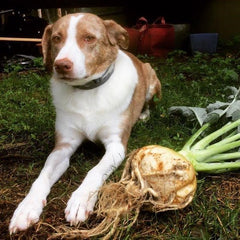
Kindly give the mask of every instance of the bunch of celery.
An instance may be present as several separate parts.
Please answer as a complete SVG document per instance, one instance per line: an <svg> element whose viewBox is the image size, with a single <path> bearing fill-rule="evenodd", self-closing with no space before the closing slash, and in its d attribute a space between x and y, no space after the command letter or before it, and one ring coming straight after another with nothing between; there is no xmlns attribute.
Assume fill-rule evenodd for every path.
<svg viewBox="0 0 240 240"><path fill-rule="evenodd" d="M195 143L198 137L209 127L209 123L204 124L187 142L179 153L191 162L197 172L201 172L218 173L225 172L233 170L240 168L240 151L230 152L229 151L240 147L240 134L236 129L240 124L240 119L233 122L228 123L219 129ZM230 133L227 136L217 142L213 142L226 133ZM232 159L235 159L235 161L228 161Z"/></svg>

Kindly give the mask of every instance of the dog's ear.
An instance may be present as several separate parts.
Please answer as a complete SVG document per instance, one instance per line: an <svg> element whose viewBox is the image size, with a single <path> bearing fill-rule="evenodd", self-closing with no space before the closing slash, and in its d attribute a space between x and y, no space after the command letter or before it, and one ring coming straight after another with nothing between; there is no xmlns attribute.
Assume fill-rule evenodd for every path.
<svg viewBox="0 0 240 240"><path fill-rule="evenodd" d="M45 29L43 34L42 41L42 46L43 62L47 70L51 71L53 66L53 62L51 54L51 41L52 29L52 25L47 25Z"/></svg>
<svg viewBox="0 0 240 240"><path fill-rule="evenodd" d="M112 45L116 45L116 44L120 46L121 48L126 49L128 48L129 43L129 39L127 31L121 26L114 21L112 20L104 20L104 24L107 30L108 38L110 42Z"/></svg>

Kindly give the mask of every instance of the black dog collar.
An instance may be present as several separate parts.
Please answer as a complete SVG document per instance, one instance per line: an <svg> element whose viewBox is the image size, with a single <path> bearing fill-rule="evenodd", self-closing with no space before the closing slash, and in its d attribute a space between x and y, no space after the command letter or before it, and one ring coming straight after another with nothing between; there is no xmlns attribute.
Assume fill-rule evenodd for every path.
<svg viewBox="0 0 240 240"><path fill-rule="evenodd" d="M90 90L98 87L104 84L111 76L114 70L114 64L111 64L107 69L102 76L96 79L94 79L90 81L83 85L79 85L73 86L71 87L83 90Z"/></svg>

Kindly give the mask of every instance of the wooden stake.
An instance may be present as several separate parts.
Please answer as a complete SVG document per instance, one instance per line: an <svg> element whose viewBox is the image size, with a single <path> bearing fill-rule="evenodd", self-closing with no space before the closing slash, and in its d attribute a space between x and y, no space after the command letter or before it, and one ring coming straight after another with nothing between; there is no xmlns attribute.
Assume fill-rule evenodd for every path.
<svg viewBox="0 0 240 240"><path fill-rule="evenodd" d="M62 12L61 8L57 8L57 14L58 18L61 18L62 16Z"/></svg>
<svg viewBox="0 0 240 240"><path fill-rule="evenodd" d="M41 18L42 18L42 10L40 9L37 10L38 14L38 17Z"/></svg>
<svg viewBox="0 0 240 240"><path fill-rule="evenodd" d="M28 42L40 42L43 40L40 38L24 38L8 37L0 37L0 41L13 41Z"/></svg>

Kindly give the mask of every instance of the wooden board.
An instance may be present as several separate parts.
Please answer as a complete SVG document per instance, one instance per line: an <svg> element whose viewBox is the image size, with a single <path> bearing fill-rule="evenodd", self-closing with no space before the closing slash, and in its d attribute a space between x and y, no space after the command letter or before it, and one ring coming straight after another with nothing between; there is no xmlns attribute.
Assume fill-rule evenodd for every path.
<svg viewBox="0 0 240 240"><path fill-rule="evenodd" d="M40 38L23 38L9 37L0 37L0 41L14 41L29 42L41 42L42 39Z"/></svg>

